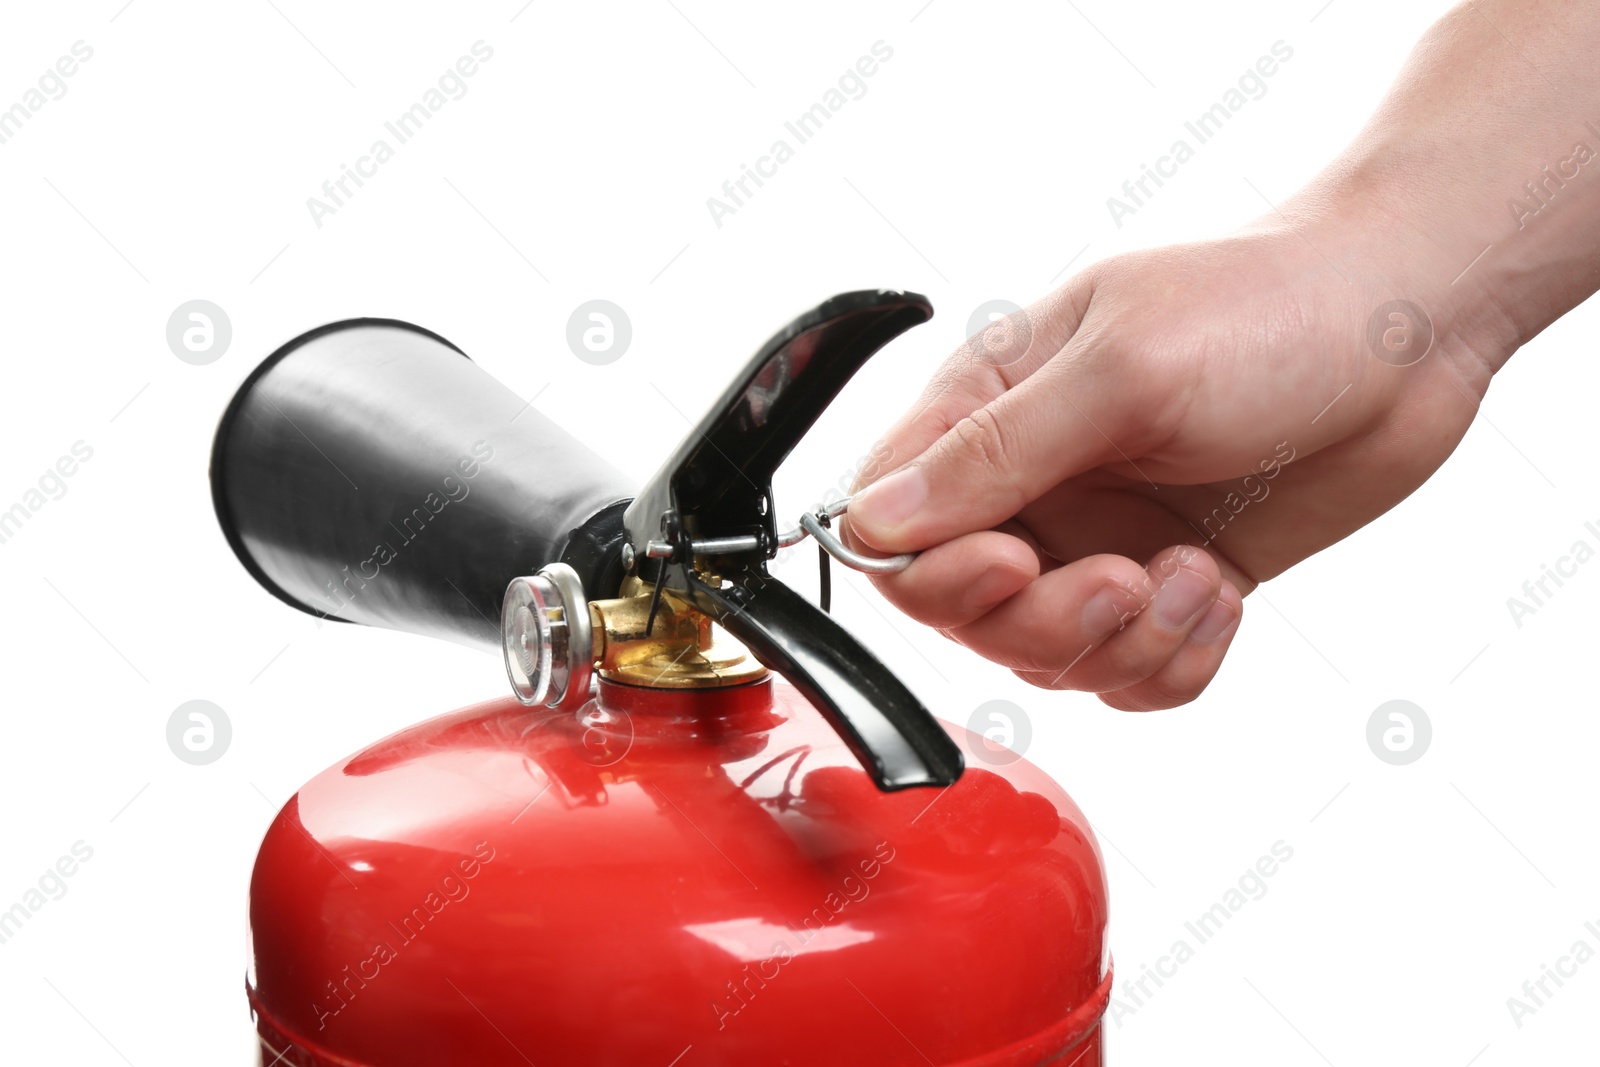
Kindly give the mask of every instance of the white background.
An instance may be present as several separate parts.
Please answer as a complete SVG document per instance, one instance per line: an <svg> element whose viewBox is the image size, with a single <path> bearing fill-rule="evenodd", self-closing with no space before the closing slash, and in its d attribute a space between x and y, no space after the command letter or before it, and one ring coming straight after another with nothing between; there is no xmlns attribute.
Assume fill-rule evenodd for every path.
<svg viewBox="0 0 1600 1067"><path fill-rule="evenodd" d="M349 315L399 316L438 331L640 480L684 428L655 387L692 415L773 329L833 291L888 285L928 293L939 316L882 353L851 386L781 477L780 510L798 512L850 469L963 335L971 310L995 297L1026 304L1106 254L1224 232L1287 196L1355 133L1440 5L1429 0L1163 2L809 4L784 15L766 5L654 0L602 10L541 0L455 5L106 1L10 9L0 36L0 107L11 105L79 39L94 55L0 152L4 377L0 401L0 510L16 502L79 439L94 455L0 552L4 663L0 910L18 901L80 839L94 855L0 952L0 1059L81 1064L246 1063L253 1047L243 992L245 893L255 848L275 809L312 773L392 730L503 690L500 664L478 653L403 634L315 624L256 588L218 534L205 481L210 436L225 401L256 360L302 329ZM1155 997L1109 1026L1116 1064L1216 1062L1286 1065L1569 1063L1592 1053L1600 962L1588 964L1518 1029L1505 1001L1599 922L1593 672L1600 564L1587 569L1518 629L1505 602L1600 519L1593 481L1594 306L1570 315L1511 362L1454 459L1400 509L1255 593L1221 676L1193 706L1151 715L1116 714L1084 694L1042 693L843 588L836 610L948 719L1002 696L1027 709L1032 757L1068 788L1101 834L1113 898L1113 949L1122 975L1137 977L1279 839L1295 856ZM1254 100L1121 230L1104 203L1280 39L1295 52ZM344 208L315 227L305 204L481 38L494 57ZM894 57L744 208L715 227L704 204L881 39ZM565 347L566 317L590 298L614 300L632 317L633 347L607 368L582 364ZM1371 711L1397 697L1423 706L1435 729L1427 755L1404 768L1379 762L1364 739ZM233 321L231 349L207 367L179 362L164 340L168 314L195 297L217 302ZM216 764L189 767L167 749L164 726L179 703L213 700L232 718L232 746ZM809 589L809 552L789 572Z"/></svg>

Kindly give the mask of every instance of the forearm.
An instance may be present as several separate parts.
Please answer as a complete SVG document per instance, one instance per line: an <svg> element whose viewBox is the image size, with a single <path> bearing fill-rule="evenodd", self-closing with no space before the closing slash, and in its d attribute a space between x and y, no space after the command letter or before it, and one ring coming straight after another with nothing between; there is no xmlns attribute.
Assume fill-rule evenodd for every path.
<svg viewBox="0 0 1600 1067"><path fill-rule="evenodd" d="M1455 333L1494 371L1521 345L1600 288L1600 5L1591 0L1478 0L1460 5L1435 24L1415 49L1392 90L1355 143L1297 199L1302 211L1358 213L1385 234L1394 274L1424 291L1392 295L1426 300L1439 328Z"/></svg>

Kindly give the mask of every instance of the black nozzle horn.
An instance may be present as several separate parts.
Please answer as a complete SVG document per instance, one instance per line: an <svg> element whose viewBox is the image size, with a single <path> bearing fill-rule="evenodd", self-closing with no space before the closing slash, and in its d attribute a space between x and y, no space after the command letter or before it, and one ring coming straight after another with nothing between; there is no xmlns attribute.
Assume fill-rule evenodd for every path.
<svg viewBox="0 0 1600 1067"><path fill-rule="evenodd" d="M575 565L591 599L615 596L621 574L622 513L632 492L621 474L442 338L403 321L365 318L336 322L305 333L278 349L247 377L220 420L210 470L215 511L229 542L249 573L279 598L318 617L369 624L499 648L499 609L508 581L559 560Z"/></svg>

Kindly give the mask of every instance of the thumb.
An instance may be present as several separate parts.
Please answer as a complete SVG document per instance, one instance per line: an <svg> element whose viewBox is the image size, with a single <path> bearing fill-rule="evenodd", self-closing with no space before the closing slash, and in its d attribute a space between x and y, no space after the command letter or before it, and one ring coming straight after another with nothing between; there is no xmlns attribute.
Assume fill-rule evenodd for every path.
<svg viewBox="0 0 1600 1067"><path fill-rule="evenodd" d="M1103 366L1095 368L1081 333L1060 355L1020 383L959 420L911 462L862 490L850 501L849 525L869 546L888 553L921 550L970 532L993 528L1066 479L1109 462L1131 459L1137 436L1130 431L1133 406Z"/></svg>

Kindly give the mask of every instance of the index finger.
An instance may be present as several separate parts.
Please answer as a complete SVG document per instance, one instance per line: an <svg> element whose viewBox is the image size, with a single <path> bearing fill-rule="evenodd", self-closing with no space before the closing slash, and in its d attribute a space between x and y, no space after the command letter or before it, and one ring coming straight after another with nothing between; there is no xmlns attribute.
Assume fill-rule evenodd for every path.
<svg viewBox="0 0 1600 1067"><path fill-rule="evenodd" d="M883 452L886 460L860 472L853 490L858 492L883 476L913 461L964 419L1032 375L1069 342L1087 309L1093 286L1086 272L1039 300L980 331L955 350L936 371L914 406L889 429L874 452Z"/></svg>

